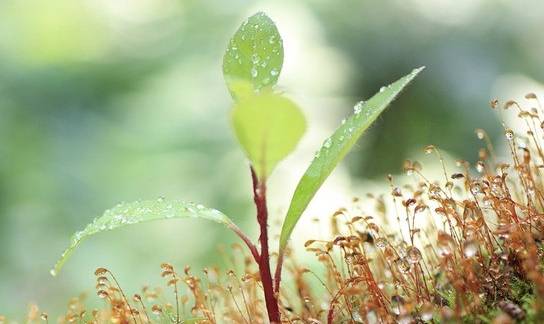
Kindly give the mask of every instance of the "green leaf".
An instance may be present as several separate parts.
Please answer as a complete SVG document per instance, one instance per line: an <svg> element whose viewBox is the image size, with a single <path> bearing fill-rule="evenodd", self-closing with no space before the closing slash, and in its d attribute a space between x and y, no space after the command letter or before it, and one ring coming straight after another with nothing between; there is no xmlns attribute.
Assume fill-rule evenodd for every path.
<svg viewBox="0 0 544 324"><path fill-rule="evenodd" d="M235 104L232 113L232 121L237 138L260 179L266 179L280 160L286 157L296 146L306 129L305 118L297 105L290 100L278 94L268 92L250 96Z"/></svg>
<svg viewBox="0 0 544 324"><path fill-rule="evenodd" d="M238 100L248 93L246 86L240 86L240 82L244 83L249 83L249 88L256 92L266 87L270 87L276 84L283 64L283 42L279 33L274 23L266 14L259 12L246 20L239 28L230 41L224 56L223 63L223 71L226 83L234 99Z"/></svg>
<svg viewBox="0 0 544 324"><path fill-rule="evenodd" d="M404 87L408 85L418 74L425 67L421 67L386 87L382 87L379 92L366 102L360 102L354 108L354 113L335 131L331 137L327 139L302 177L296 188L283 224L280 236L280 254L285 247L295 226L306 208L320 187L336 166L345 156L365 131L398 95Z"/></svg>
<svg viewBox="0 0 544 324"><path fill-rule="evenodd" d="M208 208L198 204L163 199L162 197L156 200L140 201L128 203L122 203L107 211L101 216L97 218L83 230L75 233L71 238L71 242L51 271L52 276L56 276L66 261L81 242L83 240L93 235L103 232L112 230L129 225L157 220L185 218L201 218L210 220L227 226L232 229L237 229L236 225L226 216L217 210Z"/></svg>

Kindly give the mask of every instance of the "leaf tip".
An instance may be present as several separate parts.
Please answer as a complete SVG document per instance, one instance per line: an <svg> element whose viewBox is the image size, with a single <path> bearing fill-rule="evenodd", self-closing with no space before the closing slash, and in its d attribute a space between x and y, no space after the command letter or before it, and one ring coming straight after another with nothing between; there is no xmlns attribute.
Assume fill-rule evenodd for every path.
<svg viewBox="0 0 544 324"><path fill-rule="evenodd" d="M256 13L249 17L249 19L256 17L265 17L269 19L271 18L263 11L261 10L259 11L256 12Z"/></svg>
<svg viewBox="0 0 544 324"><path fill-rule="evenodd" d="M412 73L417 75L418 74L425 69L426 69L426 66L422 66L418 68L415 68Z"/></svg>

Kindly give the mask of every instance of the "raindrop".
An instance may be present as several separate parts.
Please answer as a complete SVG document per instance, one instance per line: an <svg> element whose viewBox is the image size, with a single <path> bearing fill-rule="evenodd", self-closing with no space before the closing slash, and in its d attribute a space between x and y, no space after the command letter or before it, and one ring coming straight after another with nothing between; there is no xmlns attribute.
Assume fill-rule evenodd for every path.
<svg viewBox="0 0 544 324"><path fill-rule="evenodd" d="M402 193L400 188L398 187L394 187L392 190L392 195L396 197L402 197Z"/></svg>
<svg viewBox="0 0 544 324"><path fill-rule="evenodd" d="M332 143L332 139L331 138L327 138L329 139L325 140L325 143L324 141L323 147L327 149L331 147Z"/></svg>
<svg viewBox="0 0 544 324"><path fill-rule="evenodd" d="M513 140L514 136L514 133L512 129L506 129L505 132L505 136L507 139L508 140Z"/></svg>
<svg viewBox="0 0 544 324"><path fill-rule="evenodd" d="M371 310L372 311L367 312L366 317L368 323L371 324L379 323L380 321L378 319L377 315L375 311Z"/></svg>
<svg viewBox="0 0 544 324"><path fill-rule="evenodd" d="M355 105L353 109L355 114L360 114L362 112L362 108L365 102L363 101L358 102L356 105Z"/></svg>
<svg viewBox="0 0 544 324"><path fill-rule="evenodd" d="M258 76L258 71L254 66L251 70L251 75L254 79L255 78Z"/></svg>
<svg viewBox="0 0 544 324"><path fill-rule="evenodd" d="M476 170L480 173L482 173L484 170L484 162L482 161L478 161L476 164Z"/></svg>
<svg viewBox="0 0 544 324"><path fill-rule="evenodd" d="M399 271L404 274L408 273L410 270L410 263L404 259L399 259L397 263Z"/></svg>
<svg viewBox="0 0 544 324"><path fill-rule="evenodd" d="M421 308L421 319L425 321L428 321L432 320L433 316L433 306L432 304L427 302L428 303L423 304Z"/></svg>
<svg viewBox="0 0 544 324"><path fill-rule="evenodd" d="M411 264L417 263L422 260L422 255L420 251L415 247L410 247L407 252L407 256L408 262L413 263Z"/></svg>
<svg viewBox="0 0 544 324"><path fill-rule="evenodd" d="M276 76L280 73L279 72L277 68L272 68L274 69L271 69L270 73L272 76Z"/></svg>
<svg viewBox="0 0 544 324"><path fill-rule="evenodd" d="M352 318L353 320L358 323L364 323L364 322L360 314L360 313L355 311L354 313L353 311Z"/></svg>
<svg viewBox="0 0 544 324"><path fill-rule="evenodd" d="M403 314L403 315L399 317L398 322L400 324L408 324L413 323L413 319L409 313L405 314Z"/></svg>
<svg viewBox="0 0 544 324"><path fill-rule="evenodd" d="M375 245L379 248L385 248L387 244L387 240L384 238L378 238L377 240L376 238Z"/></svg>
<svg viewBox="0 0 544 324"><path fill-rule="evenodd" d="M379 90L380 93L386 90L387 88L388 87L382 86Z"/></svg>
<svg viewBox="0 0 544 324"><path fill-rule="evenodd" d="M478 248L477 243L475 240L471 239L467 240L463 243L463 252L465 255L465 256L469 258L474 256L475 255L476 255Z"/></svg>
<svg viewBox="0 0 544 324"><path fill-rule="evenodd" d="M479 194L480 192L481 194L481 185L478 183L474 183L471 187L470 189L472 194L475 195Z"/></svg>
<svg viewBox="0 0 544 324"><path fill-rule="evenodd" d="M482 140L483 138L484 140L485 134L484 130L480 129L476 129L476 132L475 130L478 139Z"/></svg>
<svg viewBox="0 0 544 324"><path fill-rule="evenodd" d="M424 148L425 154L431 154L435 148L433 145L429 145Z"/></svg>
<svg viewBox="0 0 544 324"><path fill-rule="evenodd" d="M448 256L452 254L452 251L449 245L450 244L448 244L444 242L440 242L438 245L438 250L440 255L443 256Z"/></svg>

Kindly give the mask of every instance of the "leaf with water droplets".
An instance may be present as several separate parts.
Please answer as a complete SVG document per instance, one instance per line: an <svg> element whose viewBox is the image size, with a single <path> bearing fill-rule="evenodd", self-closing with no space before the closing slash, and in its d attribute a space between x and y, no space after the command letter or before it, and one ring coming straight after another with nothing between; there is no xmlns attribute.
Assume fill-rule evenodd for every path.
<svg viewBox="0 0 544 324"><path fill-rule="evenodd" d="M358 103L354 108L354 113L325 141L296 187L292 200L282 227L280 238L280 252L284 250L295 226L306 208L318 190L337 165L351 149L364 132L399 94L403 88L409 84L418 74L424 67L414 70L409 74L400 79L388 86L380 88L380 91L367 101Z"/></svg>
<svg viewBox="0 0 544 324"><path fill-rule="evenodd" d="M264 92L246 98L236 103L232 112L232 121L237 138L260 179L266 178L272 171L278 162L287 156L296 146L306 129L306 124L304 116L296 104L283 96L269 92Z"/></svg>
<svg viewBox="0 0 544 324"><path fill-rule="evenodd" d="M231 229L238 230L237 226L225 215L217 210L205 207L199 204L169 200L161 198L155 200L140 201L128 203L122 203L107 211L101 216L96 218L81 231L77 232L73 235L69 246L61 256L59 260L51 271L53 277L59 272L63 265L80 243L83 240L93 235L103 232L112 230L129 225L157 220L187 218L201 218L217 222L226 226Z"/></svg>
<svg viewBox="0 0 544 324"><path fill-rule="evenodd" d="M271 87L276 84L283 64L283 45L281 37L274 23L266 14L259 12L246 20L240 27L229 42L223 61L223 71L226 83L233 98L237 100L248 94L249 90L257 92L264 88Z"/></svg>

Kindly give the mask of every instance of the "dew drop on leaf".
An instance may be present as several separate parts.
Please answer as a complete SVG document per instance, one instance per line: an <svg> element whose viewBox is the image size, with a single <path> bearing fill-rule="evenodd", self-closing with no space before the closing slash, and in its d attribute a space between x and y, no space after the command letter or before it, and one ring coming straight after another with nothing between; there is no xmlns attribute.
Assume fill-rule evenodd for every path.
<svg viewBox="0 0 544 324"><path fill-rule="evenodd" d="M363 101L361 101L359 102L355 105L353 109L355 114L360 114L362 110L362 108L365 102Z"/></svg>

